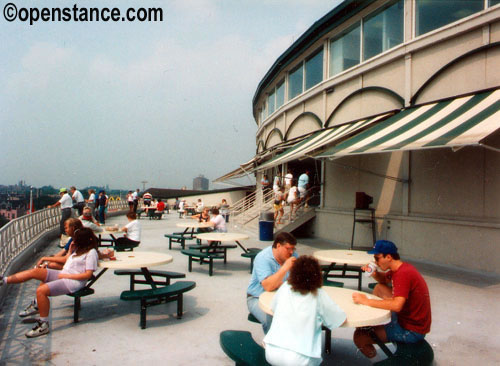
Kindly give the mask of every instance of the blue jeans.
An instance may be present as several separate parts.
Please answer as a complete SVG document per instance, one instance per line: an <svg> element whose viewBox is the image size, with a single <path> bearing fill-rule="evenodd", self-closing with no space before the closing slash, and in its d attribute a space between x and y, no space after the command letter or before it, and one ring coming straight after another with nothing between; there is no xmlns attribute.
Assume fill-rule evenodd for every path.
<svg viewBox="0 0 500 366"><path fill-rule="evenodd" d="M99 222L100 224L104 224L105 222L105 206L99 206Z"/></svg>
<svg viewBox="0 0 500 366"><path fill-rule="evenodd" d="M250 313L254 315L261 324L264 332L266 335L269 330L272 322L272 316L269 315L264 312L259 306L259 298L254 296L251 296L247 297L247 306Z"/></svg>
<svg viewBox="0 0 500 366"><path fill-rule="evenodd" d="M399 325L396 312L391 312L391 323L384 325L388 341L394 342L409 343L415 343L420 341L424 339L425 335L412 331L403 328Z"/></svg>

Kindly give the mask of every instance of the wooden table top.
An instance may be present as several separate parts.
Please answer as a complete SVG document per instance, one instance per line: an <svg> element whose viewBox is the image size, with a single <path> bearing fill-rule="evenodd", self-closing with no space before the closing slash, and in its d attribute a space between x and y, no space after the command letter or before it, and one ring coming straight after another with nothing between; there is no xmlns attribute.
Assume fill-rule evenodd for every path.
<svg viewBox="0 0 500 366"><path fill-rule="evenodd" d="M379 299L378 297L364 292L341 288L324 286L323 289L338 306L346 313L347 317L346 321L341 327L351 327L351 328L367 326L375 326L389 323L391 318L391 314L389 310L378 309L364 305L354 303L352 299L352 294L356 292L362 293L372 299ZM265 292L260 295L259 300L259 305L262 310L268 314L272 315L271 305L276 291L271 292Z"/></svg>

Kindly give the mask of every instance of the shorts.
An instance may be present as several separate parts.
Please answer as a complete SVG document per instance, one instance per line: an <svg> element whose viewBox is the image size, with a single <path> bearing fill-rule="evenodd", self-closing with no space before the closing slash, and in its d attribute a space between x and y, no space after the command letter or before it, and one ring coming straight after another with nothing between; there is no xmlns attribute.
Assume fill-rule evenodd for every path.
<svg viewBox="0 0 500 366"><path fill-rule="evenodd" d="M306 195L306 188L304 187L298 187L299 196L300 198L304 198Z"/></svg>
<svg viewBox="0 0 500 366"><path fill-rule="evenodd" d="M59 279L58 276L61 271L47 268L47 273L46 277L45 282L49 288L49 296L57 296L69 294L77 291L84 286L80 281L68 279Z"/></svg>
<svg viewBox="0 0 500 366"><path fill-rule="evenodd" d="M425 335L412 331L405 329L400 326L398 322L396 313L392 312L391 315L391 322L384 326L386 333L388 341L394 342L409 343L415 343L420 341L424 339Z"/></svg>
<svg viewBox="0 0 500 366"><path fill-rule="evenodd" d="M279 204L273 204L274 210L277 211L281 210L282 209L282 205L281 203Z"/></svg>

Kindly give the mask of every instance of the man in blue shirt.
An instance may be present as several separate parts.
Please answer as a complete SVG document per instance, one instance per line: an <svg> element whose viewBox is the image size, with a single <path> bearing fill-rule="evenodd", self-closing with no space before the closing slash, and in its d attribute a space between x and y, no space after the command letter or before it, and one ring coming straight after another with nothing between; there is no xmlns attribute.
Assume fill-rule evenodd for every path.
<svg viewBox="0 0 500 366"><path fill-rule="evenodd" d="M273 291L279 288L283 282L287 280L289 271L298 256L295 251L296 245L296 239L291 233L283 232L276 236L273 245L264 249L256 256L250 282L247 291L247 303L250 313L254 315L262 325L265 334L267 333L271 325L272 317L261 310L258 303L259 297L264 291Z"/></svg>

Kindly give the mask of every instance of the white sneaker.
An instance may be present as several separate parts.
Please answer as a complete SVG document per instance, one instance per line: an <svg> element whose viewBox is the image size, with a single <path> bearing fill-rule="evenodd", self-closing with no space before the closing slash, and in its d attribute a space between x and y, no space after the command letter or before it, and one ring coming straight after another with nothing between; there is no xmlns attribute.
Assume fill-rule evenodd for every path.
<svg viewBox="0 0 500 366"><path fill-rule="evenodd" d="M48 334L50 330L49 329L49 323L46 321L37 320L37 324L29 331L25 334L26 337L31 338L37 337L43 335Z"/></svg>
<svg viewBox="0 0 500 366"><path fill-rule="evenodd" d="M25 309L18 314L21 317L25 317L36 314L39 312L37 305L33 300Z"/></svg>

